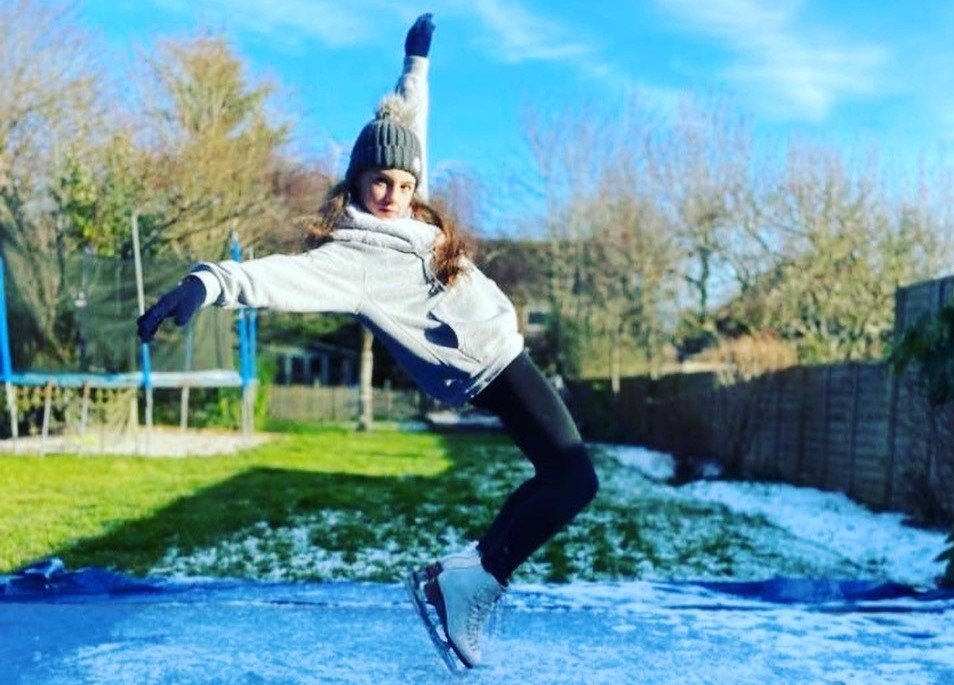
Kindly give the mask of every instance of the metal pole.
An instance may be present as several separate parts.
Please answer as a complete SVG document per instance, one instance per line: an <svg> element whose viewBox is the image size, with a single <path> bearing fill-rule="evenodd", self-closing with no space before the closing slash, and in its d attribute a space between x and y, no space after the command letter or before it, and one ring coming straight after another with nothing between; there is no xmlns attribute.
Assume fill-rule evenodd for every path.
<svg viewBox="0 0 954 685"><path fill-rule="evenodd" d="M149 344L144 342L140 344L142 364L143 386L145 391L146 407L145 416L147 431L153 427L153 389L151 377L151 361ZM134 262L136 277L139 316L143 315L145 311L145 304L143 275L138 224L138 209L132 213L132 234L134 249Z"/></svg>
<svg viewBox="0 0 954 685"><path fill-rule="evenodd" d="M248 358L250 379L253 383L257 382L257 310L251 307L248 311L248 321L249 325L248 330ZM254 259L254 249L249 247L248 254L248 259Z"/></svg>
<svg viewBox="0 0 954 685"><path fill-rule="evenodd" d="M248 308L248 334L247 348L249 380L249 389L248 398L249 408L248 410L250 419L249 426L249 430L254 429L254 411L258 388L257 355L257 310L253 308ZM254 259L254 249L249 247L248 254L249 259Z"/></svg>
<svg viewBox="0 0 954 685"><path fill-rule="evenodd" d="M190 322L186 330L185 345L184 372L190 373L193 369L194 324ZM188 419L190 392L190 387L187 380L181 389L180 400L180 429L183 433L188 427Z"/></svg>
<svg viewBox="0 0 954 685"><path fill-rule="evenodd" d="M15 395L12 380L12 356L11 356L5 292L5 264L2 256L0 256L0 371L2 375L5 388L5 395L9 416L11 435L14 441L14 447L18 447L18 421Z"/></svg>
<svg viewBox="0 0 954 685"><path fill-rule="evenodd" d="M239 368L241 383L241 429L244 435L248 435L250 431L249 423L250 419L248 404L249 392L248 340L247 309L242 308L237 311L236 325L239 345ZM233 231L230 242L231 254L234 261L241 261L241 247L237 234Z"/></svg>

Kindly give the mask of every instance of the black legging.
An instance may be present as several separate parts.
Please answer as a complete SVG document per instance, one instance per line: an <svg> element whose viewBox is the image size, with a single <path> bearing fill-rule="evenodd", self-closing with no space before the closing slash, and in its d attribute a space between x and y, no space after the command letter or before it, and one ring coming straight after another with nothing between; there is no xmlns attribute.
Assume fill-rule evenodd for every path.
<svg viewBox="0 0 954 685"><path fill-rule="evenodd" d="M484 568L504 584L519 565L573 519L594 497L598 488L598 480L580 435L565 404L525 351L471 401L473 405L497 415L517 445L533 464L536 473L512 493L478 544Z"/></svg>

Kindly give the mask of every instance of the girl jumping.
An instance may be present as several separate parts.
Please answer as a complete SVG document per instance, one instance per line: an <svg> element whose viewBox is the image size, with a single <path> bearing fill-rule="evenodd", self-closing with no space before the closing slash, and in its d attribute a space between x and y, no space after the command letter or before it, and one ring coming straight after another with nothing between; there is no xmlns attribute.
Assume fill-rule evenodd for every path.
<svg viewBox="0 0 954 685"><path fill-rule="evenodd" d="M426 202L426 131L428 100L428 57L433 29L430 14L422 15L406 36L404 68L395 93L382 100L373 119L357 134L345 178L331 190L308 237L306 251L293 255L274 255L252 260L200 264L138 319L138 335L148 343L163 320L170 318L183 327L200 307L212 305L231 308L241 306L300 312L345 312L353 315L372 332L425 392L452 407L469 403L495 415L534 467L534 475L509 495L492 523L475 545L441 559L419 575L429 602L436 606L449 646L468 669L481 660L481 635L492 606L500 598L516 568L575 517L595 496L599 483L585 447L565 404L525 351L512 302L469 259L466 246L451 220Z"/></svg>

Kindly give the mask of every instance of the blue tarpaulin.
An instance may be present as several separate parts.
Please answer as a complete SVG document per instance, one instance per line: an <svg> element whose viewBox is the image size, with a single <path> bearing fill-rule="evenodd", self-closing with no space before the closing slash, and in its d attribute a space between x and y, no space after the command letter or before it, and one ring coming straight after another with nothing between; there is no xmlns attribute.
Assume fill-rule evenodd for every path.
<svg viewBox="0 0 954 685"><path fill-rule="evenodd" d="M103 595L158 592L163 590L160 584L97 568L86 568L69 572L59 558L50 558L29 565L8 576L0 576L0 600L41 601L61 596L66 597L80 595Z"/></svg>
<svg viewBox="0 0 954 685"><path fill-rule="evenodd" d="M800 578L775 578L763 581L747 582L723 582L701 581L668 584L701 588L717 593L764 602L796 604L848 603L897 599L914 599L926 602L941 602L954 599L954 589L935 589L923 590L899 583L869 580L843 580ZM59 558L49 558L30 564L7 576L0 576L0 601L41 601L80 595L115 595L169 592L181 592L192 587L187 583L156 579L141 579L98 568L85 568L69 572ZM200 586L208 589L213 586L205 582Z"/></svg>
<svg viewBox="0 0 954 685"><path fill-rule="evenodd" d="M475 683L653 683L954 682L954 592L926 591L888 582L775 579L762 582L665 583L638 581L616 583L516 584L507 594L487 641L485 664L467 677ZM399 584L373 583L269 583L234 580L135 578L103 569L69 570L52 558L0 578L0 683L366 683L440 683L447 678Z"/></svg>

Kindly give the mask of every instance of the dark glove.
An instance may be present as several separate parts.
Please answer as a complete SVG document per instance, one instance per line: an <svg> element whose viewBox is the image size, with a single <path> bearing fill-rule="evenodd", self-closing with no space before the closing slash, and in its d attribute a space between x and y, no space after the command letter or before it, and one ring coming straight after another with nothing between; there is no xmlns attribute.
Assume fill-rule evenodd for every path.
<svg viewBox="0 0 954 685"><path fill-rule="evenodd" d="M405 43L405 54L408 56L414 56L427 57L429 52L432 34L435 27L432 21L432 13L427 13L420 16L408 31Z"/></svg>
<svg viewBox="0 0 954 685"><path fill-rule="evenodd" d="M186 325L196 311L204 302L206 295L206 289L199 277L187 276L178 287L165 294L141 316L137 320L138 335L143 342L150 342L162 321L173 316L176 324L181 327Z"/></svg>

